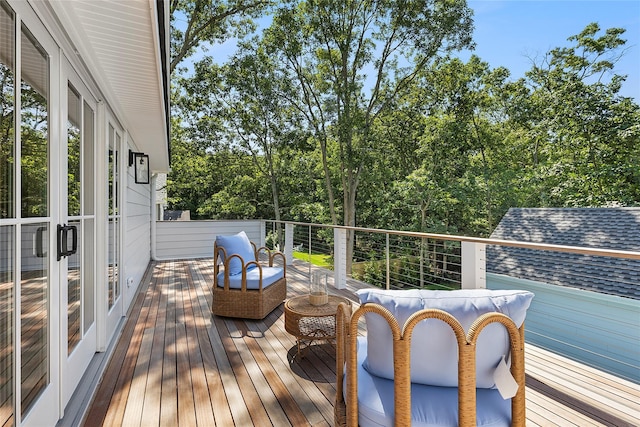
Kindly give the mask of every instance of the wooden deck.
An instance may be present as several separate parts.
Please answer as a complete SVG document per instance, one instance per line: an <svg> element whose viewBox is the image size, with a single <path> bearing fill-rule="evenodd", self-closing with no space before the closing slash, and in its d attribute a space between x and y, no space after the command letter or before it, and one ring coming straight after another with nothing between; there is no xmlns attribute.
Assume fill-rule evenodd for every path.
<svg viewBox="0 0 640 427"><path fill-rule="evenodd" d="M121 336L84 421L86 426L275 426L333 426L333 405L335 393L335 361L331 345L316 345L300 360L292 360L297 350L294 338L285 331L282 305L263 321L230 319L213 316L209 312L213 271L210 259L151 263ZM528 346L526 359L527 379L527 426L630 426L640 424L640 386L557 356L542 349ZM288 297L304 293L308 276L306 268L294 265L288 268ZM336 292L355 300L353 292L355 284L349 283L349 290Z"/></svg>

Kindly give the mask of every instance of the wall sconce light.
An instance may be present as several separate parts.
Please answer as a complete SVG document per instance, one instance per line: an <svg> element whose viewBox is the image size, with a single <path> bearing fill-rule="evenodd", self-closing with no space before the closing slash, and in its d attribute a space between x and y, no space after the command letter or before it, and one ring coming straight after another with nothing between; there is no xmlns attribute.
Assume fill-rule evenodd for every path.
<svg viewBox="0 0 640 427"><path fill-rule="evenodd" d="M134 166L135 184L149 184L149 156L141 152L134 152L129 149L129 166Z"/></svg>

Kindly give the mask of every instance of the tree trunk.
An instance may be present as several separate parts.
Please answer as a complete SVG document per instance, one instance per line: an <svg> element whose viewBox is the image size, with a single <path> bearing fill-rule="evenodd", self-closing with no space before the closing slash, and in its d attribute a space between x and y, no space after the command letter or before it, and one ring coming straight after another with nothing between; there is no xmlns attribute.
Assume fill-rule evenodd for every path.
<svg viewBox="0 0 640 427"><path fill-rule="evenodd" d="M284 239L282 231L282 224L280 223L281 219L281 214L279 204L279 192L276 177L272 174L270 176L274 209L275 218L276 222L276 227L277 241L281 249L284 245Z"/></svg>
<svg viewBox="0 0 640 427"><path fill-rule="evenodd" d="M358 181L358 175L354 176L353 171L349 170L345 181L344 196L344 225L350 227L356 227L356 206L355 206ZM347 274L351 276L351 271L354 253L355 237L355 231L350 229L347 233L346 252L346 264Z"/></svg>
<svg viewBox="0 0 640 427"><path fill-rule="evenodd" d="M337 225L338 221L335 209L335 197L332 189L330 171L328 166L327 151L326 137L322 137L320 141L320 145L325 185L327 193L330 212L332 223L333 225Z"/></svg>
<svg viewBox="0 0 640 427"><path fill-rule="evenodd" d="M487 233L490 234L492 230L493 226L492 210L491 206L492 202L491 197L490 182L488 174L488 167L486 158L484 148L481 147L480 151L482 156L483 165L483 169L484 179L486 187L486 195L485 199L487 214Z"/></svg>

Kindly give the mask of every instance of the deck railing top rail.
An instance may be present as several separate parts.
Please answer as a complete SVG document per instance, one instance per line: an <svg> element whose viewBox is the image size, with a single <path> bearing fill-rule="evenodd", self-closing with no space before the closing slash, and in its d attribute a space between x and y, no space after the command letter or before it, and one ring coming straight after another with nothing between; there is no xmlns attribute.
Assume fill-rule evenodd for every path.
<svg viewBox="0 0 640 427"><path fill-rule="evenodd" d="M431 233L406 231L357 227L339 225L310 223L290 221L285 221L267 220L268 222L294 225L299 226L325 228L349 230L364 232L385 234L442 240L475 243L523 248L538 250L554 251L587 255L611 257L640 260L640 252L630 251L624 251L612 249L561 245L541 243L506 240L487 238L454 235Z"/></svg>

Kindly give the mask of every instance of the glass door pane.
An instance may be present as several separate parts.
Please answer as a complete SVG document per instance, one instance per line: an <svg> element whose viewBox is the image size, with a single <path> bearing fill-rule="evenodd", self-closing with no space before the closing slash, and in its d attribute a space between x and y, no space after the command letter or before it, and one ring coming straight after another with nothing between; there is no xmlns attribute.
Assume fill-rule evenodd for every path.
<svg viewBox="0 0 640 427"><path fill-rule="evenodd" d="M49 314L49 241L50 231L48 222L23 223L21 229L21 297L20 301L21 341L21 412L24 415L49 383L49 336L48 332ZM21 105L20 129L21 135L20 167L21 173L21 218L47 217L49 213L49 133L48 101L49 93L49 67L48 56L40 45L27 29L23 26L21 32L21 59L22 67L20 99Z"/></svg>
<svg viewBox="0 0 640 427"><path fill-rule="evenodd" d="M13 14L4 1L0 1L0 112L0 168L0 218L15 218L14 198L15 176L15 145L14 141L15 135L14 117L15 111L15 68L14 59L15 41L14 32L15 28Z"/></svg>
<svg viewBox="0 0 640 427"><path fill-rule="evenodd" d="M0 226L0 352L0 425L5 426L13 425L13 390L14 386L13 375L14 367L13 362L14 334L14 294L13 290L15 277L14 265L15 253L15 235L14 226Z"/></svg>
<svg viewBox="0 0 640 427"><path fill-rule="evenodd" d="M94 110L84 101L83 131L82 156L84 165L83 174L83 202L82 207L84 215L94 215L95 209L94 184L95 183L94 152L95 132L94 127L95 117Z"/></svg>
<svg viewBox="0 0 640 427"><path fill-rule="evenodd" d="M81 213L81 140L82 102L80 96L70 83L67 92L67 176L67 214L70 226L75 226L78 232L78 242L82 242L82 225L81 220L71 220L71 217L78 217ZM81 339L80 325L81 321L81 297L82 275L80 250L67 258L67 353L71 354Z"/></svg>
<svg viewBox="0 0 640 427"><path fill-rule="evenodd" d="M21 210L22 218L44 217L48 216L48 170L49 153L48 126L48 57L39 44L27 29L22 27L22 47L21 112L21 203Z"/></svg>
<svg viewBox="0 0 640 427"><path fill-rule="evenodd" d="M95 270L94 266L95 248L94 219L85 219L83 233L84 238L83 253L84 261L83 265L84 271L83 297L83 332L87 333L90 327L94 324L95 318Z"/></svg>
<svg viewBox="0 0 640 427"><path fill-rule="evenodd" d="M81 202L81 126L82 104L80 96L69 83L68 88L67 146L67 186L68 190L67 197L67 216L79 216L81 212L80 208Z"/></svg>
<svg viewBox="0 0 640 427"><path fill-rule="evenodd" d="M22 415L24 415L49 382L48 337L48 311L49 255L47 250L49 243L49 232L48 223L23 224L21 239L22 246L21 267L21 383L21 401Z"/></svg>
<svg viewBox="0 0 640 427"><path fill-rule="evenodd" d="M84 331L86 333L95 320L95 309L94 305L95 289L95 233L94 222L95 204L94 189L95 181L94 177L95 171L94 149L95 135L94 127L95 119L94 111L86 101L83 104L83 137L82 148L83 170L82 174L83 178L83 184L82 189L83 196L82 211L84 215L84 249L83 253L84 259L83 265L84 271L83 297Z"/></svg>
<svg viewBox="0 0 640 427"><path fill-rule="evenodd" d="M119 248L120 242L120 213L119 209L120 205L119 166L119 156L121 141L121 137L111 124L109 127L109 150L108 154L109 162L109 180L108 184L109 198L108 243L108 306L110 310L114 306L120 295L119 272L120 252Z"/></svg>
<svg viewBox="0 0 640 427"><path fill-rule="evenodd" d="M4 1L0 0L0 162L0 219L15 219L15 100L15 22L13 12ZM16 244L15 225L2 225L0 229L0 426L12 426L14 422L13 404L15 383L14 379L15 305L15 248Z"/></svg>
<svg viewBox="0 0 640 427"><path fill-rule="evenodd" d="M67 284L67 328L68 354L71 354L82 338L80 329L82 308L81 305L82 297L81 293L82 275L81 263L82 239L83 235L81 221L69 221L69 225L77 227L78 248L77 252L68 257Z"/></svg>

